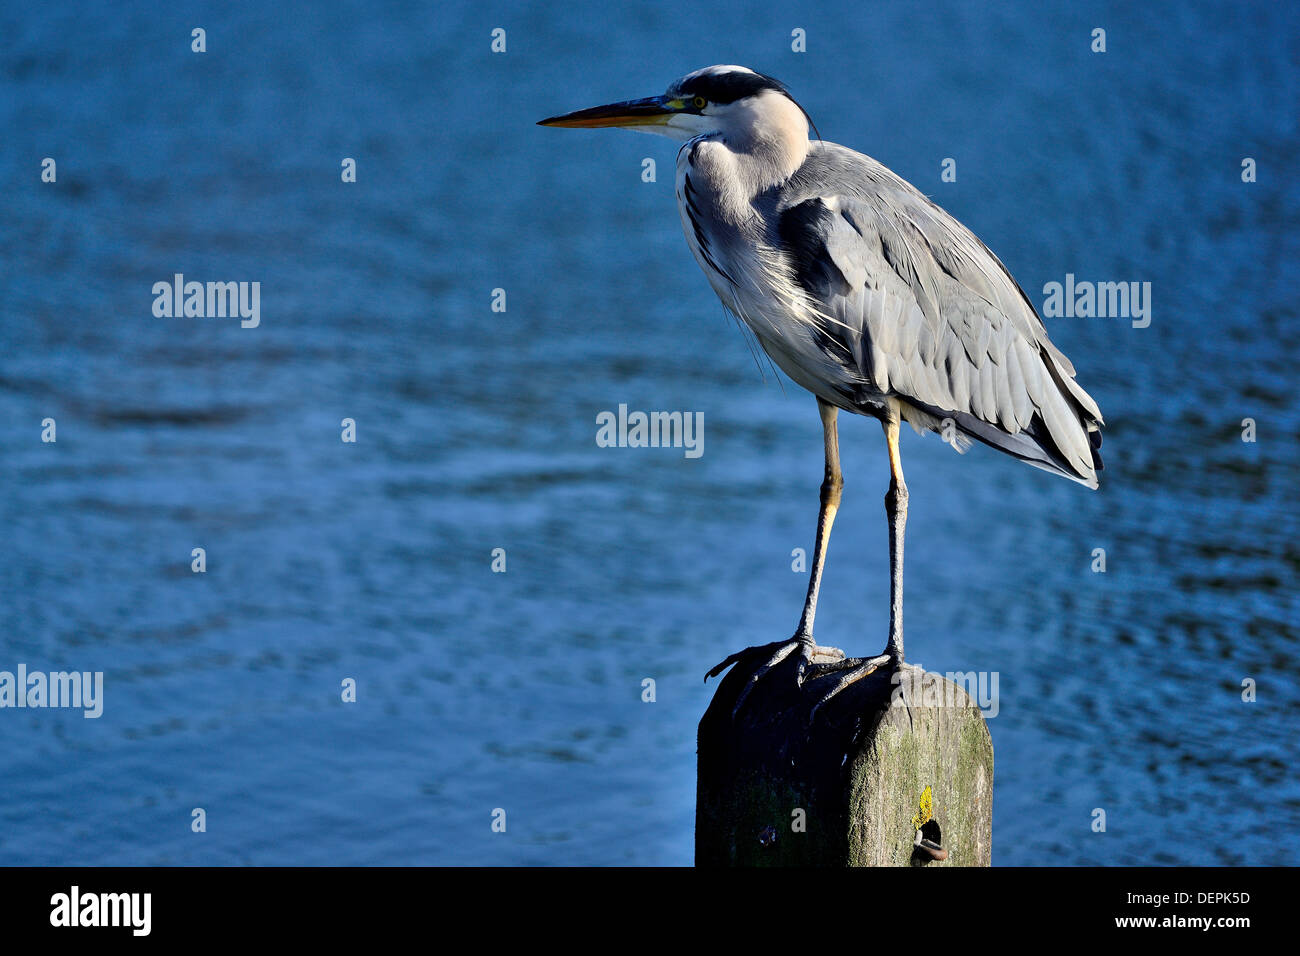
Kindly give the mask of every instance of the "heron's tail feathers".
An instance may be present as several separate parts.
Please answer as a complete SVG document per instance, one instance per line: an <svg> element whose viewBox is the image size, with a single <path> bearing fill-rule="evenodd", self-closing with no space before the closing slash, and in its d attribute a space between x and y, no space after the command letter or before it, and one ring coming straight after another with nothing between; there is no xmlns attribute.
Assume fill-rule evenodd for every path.
<svg viewBox="0 0 1300 956"><path fill-rule="evenodd" d="M1019 433L1011 434L969 415L959 414L954 416L959 427L976 439L1036 467L1070 479L1093 489L1099 488L1097 473L1103 467L1100 452L1100 431L1095 429L1086 433L1089 457L1086 464L1067 460L1057 445L1047 424L1036 416L1030 426Z"/></svg>
<svg viewBox="0 0 1300 956"><path fill-rule="evenodd" d="M1041 469L1070 479L1093 489L1099 486L1097 472L1102 471L1100 420L1093 418L1061 396L1060 402L1051 402L1044 411L1035 413L1027 427L1013 433L966 412L945 412L940 409L910 404L903 405L903 417L918 431L936 431L960 452L964 452L974 439Z"/></svg>

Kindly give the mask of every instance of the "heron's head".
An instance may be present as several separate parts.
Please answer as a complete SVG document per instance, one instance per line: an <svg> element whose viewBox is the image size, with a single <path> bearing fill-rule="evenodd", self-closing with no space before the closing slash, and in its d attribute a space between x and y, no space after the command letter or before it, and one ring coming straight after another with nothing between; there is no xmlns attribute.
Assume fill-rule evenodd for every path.
<svg viewBox="0 0 1300 956"><path fill-rule="evenodd" d="M595 107L542 120L539 125L576 128L623 127L686 141L702 134L715 133L736 147L767 142L803 143L806 150L808 117L779 80L737 65L717 65L692 72L672 83L663 95Z"/></svg>

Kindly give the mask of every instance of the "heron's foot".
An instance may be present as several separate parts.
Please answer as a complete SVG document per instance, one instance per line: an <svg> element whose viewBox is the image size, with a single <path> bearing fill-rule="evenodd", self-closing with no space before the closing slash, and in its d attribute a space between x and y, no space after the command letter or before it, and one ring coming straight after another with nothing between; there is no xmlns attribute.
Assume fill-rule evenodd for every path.
<svg viewBox="0 0 1300 956"><path fill-rule="evenodd" d="M732 713L733 720L737 717L742 705L760 680L793 654L798 654L797 668L795 672L796 685L801 687L812 665L831 665L846 659L842 650L830 647L818 647L810 634L797 634L791 640L747 648L732 654L711 669L705 676L705 681L720 674L734 664L746 666L750 673L745 685L738 695ZM748 666L757 663L755 667Z"/></svg>
<svg viewBox="0 0 1300 956"><path fill-rule="evenodd" d="M866 677L880 670L892 671L898 668L902 662L892 651L872 658L842 661L838 666L833 664L811 679L808 686L814 693L813 704L808 717L810 723L821 707L844 690Z"/></svg>

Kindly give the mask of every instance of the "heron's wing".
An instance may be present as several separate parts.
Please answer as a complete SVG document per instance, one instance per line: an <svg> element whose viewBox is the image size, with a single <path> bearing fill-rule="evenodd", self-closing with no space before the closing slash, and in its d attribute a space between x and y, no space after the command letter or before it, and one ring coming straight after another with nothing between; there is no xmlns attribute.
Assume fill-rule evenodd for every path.
<svg viewBox="0 0 1300 956"><path fill-rule="evenodd" d="M821 315L829 347L841 349L877 392L898 397L937 419L951 418L963 432L1027 461L1096 487L1102 417L1096 404L1074 380L1074 368L1051 342L1031 303L997 258L967 229L905 182L869 158L838 148L866 167L842 169L842 156L831 167L805 173L807 188L824 190L805 198L795 180L778 221L778 233L799 281ZM827 183L844 183L844 192L825 192Z"/></svg>

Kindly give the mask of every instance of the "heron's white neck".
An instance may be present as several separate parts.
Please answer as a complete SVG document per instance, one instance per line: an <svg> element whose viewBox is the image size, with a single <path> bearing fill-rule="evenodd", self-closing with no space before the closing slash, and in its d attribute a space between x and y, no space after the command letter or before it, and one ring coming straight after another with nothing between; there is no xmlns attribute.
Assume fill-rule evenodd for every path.
<svg viewBox="0 0 1300 956"><path fill-rule="evenodd" d="M808 125L803 111L787 97L775 92L765 93L734 104L720 137L736 157L739 169L756 192L784 182L803 164L809 152Z"/></svg>

